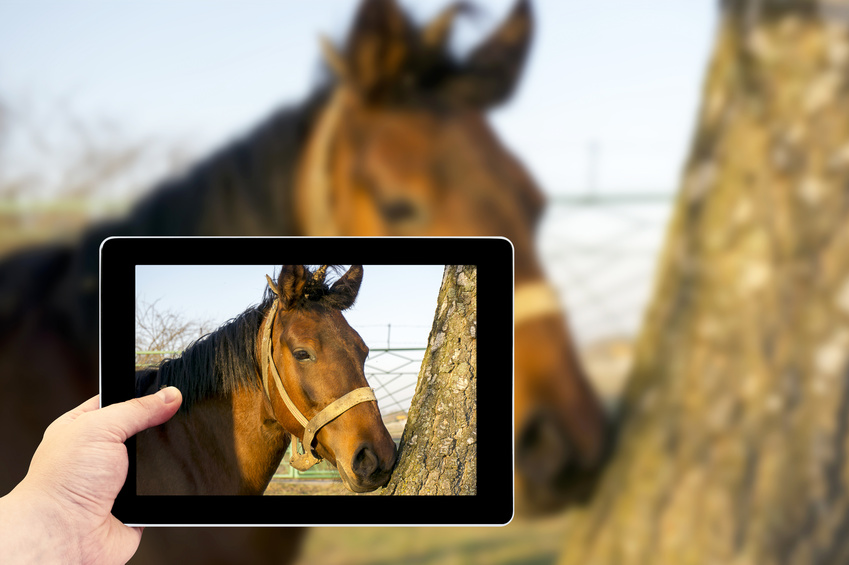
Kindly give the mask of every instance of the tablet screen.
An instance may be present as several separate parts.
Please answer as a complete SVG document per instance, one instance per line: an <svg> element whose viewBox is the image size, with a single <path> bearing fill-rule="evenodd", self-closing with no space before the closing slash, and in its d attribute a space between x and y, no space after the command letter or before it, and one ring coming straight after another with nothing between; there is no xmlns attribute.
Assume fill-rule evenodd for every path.
<svg viewBox="0 0 849 565"><path fill-rule="evenodd" d="M142 238L108 238L101 247L101 400L104 405L157 391L161 386L176 385L183 394L183 405L172 421L128 439L129 476L112 512L126 523L136 525L343 525L497 525L509 522L513 511L512 442L512 245L501 238ZM469 304L439 294L454 276L475 293ZM449 395L434 401L440 383L433 373L452 374ZM463 346L444 343L450 326L466 336ZM167 341L164 334L180 330L186 335ZM455 473L428 479L435 469ZM136 353L130 366L130 339Z"/></svg>

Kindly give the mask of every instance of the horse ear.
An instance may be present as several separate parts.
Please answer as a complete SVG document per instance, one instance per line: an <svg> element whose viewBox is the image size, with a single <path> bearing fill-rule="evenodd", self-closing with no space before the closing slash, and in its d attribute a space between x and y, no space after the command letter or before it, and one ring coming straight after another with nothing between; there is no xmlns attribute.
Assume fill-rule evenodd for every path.
<svg viewBox="0 0 849 565"><path fill-rule="evenodd" d="M391 85L398 81L412 48L413 27L395 0L365 0L361 5L348 37L345 52L345 68L348 81L359 94L367 98L378 92L385 85Z"/></svg>
<svg viewBox="0 0 849 565"><path fill-rule="evenodd" d="M325 36L321 35L319 39L322 57L330 70L340 81L346 81L349 74L347 63L342 55L337 49L335 45Z"/></svg>
<svg viewBox="0 0 849 565"><path fill-rule="evenodd" d="M279 297L280 295L280 291L276 283L272 280L270 276L266 275L267 284L272 292Z"/></svg>
<svg viewBox="0 0 849 565"><path fill-rule="evenodd" d="M286 310L292 308L296 302L302 295L304 286L307 280L307 269L302 265L283 265L278 278L276 295L278 295L282 309Z"/></svg>
<svg viewBox="0 0 849 565"><path fill-rule="evenodd" d="M421 42L425 48L435 51L444 51L447 47L448 40L454 23L458 15L465 13L471 15L475 15L477 10L473 4L463 1L457 1L444 8L436 17L421 30L420 34Z"/></svg>
<svg viewBox="0 0 849 565"><path fill-rule="evenodd" d="M331 286L329 294L327 297L328 303L339 310L345 310L353 305L358 294L361 285L364 272L362 265L352 265L350 269Z"/></svg>
<svg viewBox="0 0 849 565"><path fill-rule="evenodd" d="M525 64L533 32L533 16L529 0L521 0L516 3L511 13L499 27L470 54L462 69L444 86L451 99L480 108L490 107L506 101L513 93Z"/></svg>

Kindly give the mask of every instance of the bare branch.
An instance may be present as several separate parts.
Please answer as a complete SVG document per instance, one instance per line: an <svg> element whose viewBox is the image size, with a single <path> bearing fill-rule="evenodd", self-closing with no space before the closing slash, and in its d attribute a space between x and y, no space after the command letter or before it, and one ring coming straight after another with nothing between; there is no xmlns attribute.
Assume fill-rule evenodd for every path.
<svg viewBox="0 0 849 565"><path fill-rule="evenodd" d="M150 303L142 300L136 304L136 329L135 346L137 351L181 351L194 341L209 332L213 326L213 322L209 320L186 320L179 314L169 310L164 310L158 307L159 299ZM166 357L162 355L137 355L136 364L148 364L157 363Z"/></svg>

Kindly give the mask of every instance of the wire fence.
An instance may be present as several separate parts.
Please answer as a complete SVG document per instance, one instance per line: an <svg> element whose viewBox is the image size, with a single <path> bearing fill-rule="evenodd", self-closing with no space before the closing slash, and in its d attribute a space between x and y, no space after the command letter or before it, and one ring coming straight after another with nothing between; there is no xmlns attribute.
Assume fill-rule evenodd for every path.
<svg viewBox="0 0 849 565"><path fill-rule="evenodd" d="M581 348L589 347L601 341L631 339L637 332L652 289L655 266L663 241L673 198L670 192L626 193L607 193L552 197L539 230L540 255L549 278L561 293L575 338Z"/></svg>
<svg viewBox="0 0 849 565"><path fill-rule="evenodd" d="M612 411L617 410L633 359L633 343L639 329L653 289L654 273L665 235L673 200L672 192L600 192L551 197L539 231L539 253L549 279L560 292L572 334L585 369L605 405Z"/></svg>
<svg viewBox="0 0 849 565"><path fill-rule="evenodd" d="M377 400L383 414L404 413L408 411L413 395L425 348L371 349L365 365L365 372L367 379L375 389Z"/></svg>

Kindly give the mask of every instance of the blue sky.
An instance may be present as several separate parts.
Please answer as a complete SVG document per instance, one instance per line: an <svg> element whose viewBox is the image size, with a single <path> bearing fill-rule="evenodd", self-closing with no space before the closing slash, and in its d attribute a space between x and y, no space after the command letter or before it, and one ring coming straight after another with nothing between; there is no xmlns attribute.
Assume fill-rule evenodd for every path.
<svg viewBox="0 0 849 565"><path fill-rule="evenodd" d="M268 265L246 266L207 265L203 266L141 265L136 268L136 302L156 303L157 310L177 313L185 320L210 321L215 328L261 301L266 285L265 275L275 276L280 266ZM444 265L393 266L389 265L365 265L362 285L355 305L344 316L371 348L386 347L387 325L392 323L391 342L394 347L425 347L435 311ZM332 274L328 278L334 280L338 275Z"/></svg>

